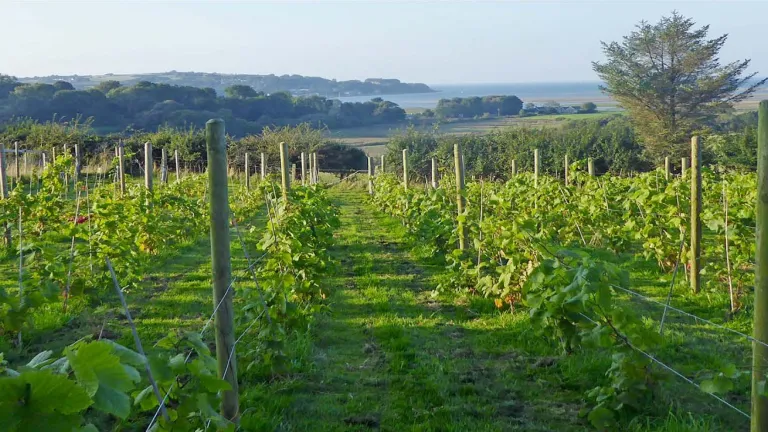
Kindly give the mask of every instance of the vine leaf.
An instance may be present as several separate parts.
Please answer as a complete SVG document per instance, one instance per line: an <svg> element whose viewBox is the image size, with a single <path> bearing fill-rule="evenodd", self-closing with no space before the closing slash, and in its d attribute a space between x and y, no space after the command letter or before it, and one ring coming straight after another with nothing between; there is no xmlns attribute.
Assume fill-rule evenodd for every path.
<svg viewBox="0 0 768 432"><path fill-rule="evenodd" d="M0 422L5 430L19 432L36 431L69 432L80 425L81 419L79 412L91 406L91 400L87 392L73 381L62 375L55 375L50 371L28 370L15 377L0 378L0 394L3 400L0 404Z"/></svg>
<svg viewBox="0 0 768 432"><path fill-rule="evenodd" d="M77 351L67 350L66 355L79 383L93 399L95 408L125 419L130 414L130 398L126 392L132 390L139 374L130 373L128 368L121 364L118 356L114 354L112 346L103 342L93 342L88 344L82 344Z"/></svg>

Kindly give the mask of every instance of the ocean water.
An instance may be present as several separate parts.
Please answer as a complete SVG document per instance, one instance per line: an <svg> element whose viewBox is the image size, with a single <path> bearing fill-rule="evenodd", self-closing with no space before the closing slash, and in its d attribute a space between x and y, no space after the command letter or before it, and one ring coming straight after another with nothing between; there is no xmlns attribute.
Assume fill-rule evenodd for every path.
<svg viewBox="0 0 768 432"><path fill-rule="evenodd" d="M569 83L561 82L562 83L469 84L429 85L437 92L411 94L381 95L383 99L396 103L403 108L435 108L439 99L445 98L499 95L516 95L524 102L542 103L553 100L562 104L578 104L589 101L604 105L613 105L612 101L598 89L600 82L573 82ZM373 96L340 97L339 99L345 102L362 102L370 100Z"/></svg>

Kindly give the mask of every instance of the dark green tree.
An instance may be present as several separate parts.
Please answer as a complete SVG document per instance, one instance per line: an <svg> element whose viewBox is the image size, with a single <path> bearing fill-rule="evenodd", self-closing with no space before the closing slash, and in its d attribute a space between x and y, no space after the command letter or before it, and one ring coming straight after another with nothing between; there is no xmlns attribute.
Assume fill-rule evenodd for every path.
<svg viewBox="0 0 768 432"><path fill-rule="evenodd" d="M597 112L597 106L595 103L591 102L585 102L580 106L579 111L582 113L592 113Z"/></svg>
<svg viewBox="0 0 768 432"><path fill-rule="evenodd" d="M260 95L259 93L250 86L246 85L235 85L225 88L224 92L226 97L231 98L236 98L243 99L256 97Z"/></svg>
<svg viewBox="0 0 768 432"><path fill-rule="evenodd" d="M671 16L662 18L656 25L643 21L621 42L602 43L606 62L593 62L593 69L606 84L600 88L615 99L628 111L637 130L644 140L648 156L657 162L665 156L682 156L687 153L689 139L695 130L717 115L732 108L733 103L744 100L767 80L754 81L755 73L744 75L751 60L745 60L721 64L718 56L727 39L727 35L707 40L709 25L696 29L692 20L673 11Z"/></svg>

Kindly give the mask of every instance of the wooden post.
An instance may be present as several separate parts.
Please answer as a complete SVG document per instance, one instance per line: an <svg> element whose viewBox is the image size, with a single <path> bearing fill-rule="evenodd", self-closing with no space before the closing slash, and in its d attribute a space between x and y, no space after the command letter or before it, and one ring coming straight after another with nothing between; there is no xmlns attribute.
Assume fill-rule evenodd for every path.
<svg viewBox="0 0 768 432"><path fill-rule="evenodd" d="M512 160L511 163L511 176L516 176L517 172L516 160Z"/></svg>
<svg viewBox="0 0 768 432"><path fill-rule="evenodd" d="M381 157L381 165L380 169L381 174L384 174L385 172L385 155L382 154Z"/></svg>
<svg viewBox="0 0 768 432"><path fill-rule="evenodd" d="M301 152L301 180L302 186L306 186L306 152Z"/></svg>
<svg viewBox="0 0 768 432"><path fill-rule="evenodd" d="M281 172L281 177L282 195L283 199L287 202L288 196L288 191L290 186L290 182L288 168L288 152L287 143L281 142L279 145L280 156Z"/></svg>
<svg viewBox="0 0 768 432"><path fill-rule="evenodd" d="M69 185L69 175L68 169L65 169L63 173L64 177L64 182L65 190L64 197L68 199ZM63 153L62 157L66 158L68 155L68 149L66 143L63 147Z"/></svg>
<svg viewBox="0 0 768 432"><path fill-rule="evenodd" d="M23 171L25 174L29 174L28 171L28 154L26 151L23 155L23 165L24 163ZM31 177L30 179L30 184L31 182Z"/></svg>
<svg viewBox="0 0 768 432"><path fill-rule="evenodd" d="M538 187L538 181L540 166L540 160L539 149L537 148L535 149L534 150L534 181L535 187Z"/></svg>
<svg viewBox="0 0 768 432"><path fill-rule="evenodd" d="M218 375L230 384L231 390L222 391L221 413L226 419L237 422L239 415L237 368L235 352L234 311L232 298L234 291L230 289L231 275L230 239L226 141L224 120L214 119L206 122L206 138L211 212L210 223L211 253L213 280L213 303L215 310L215 335Z"/></svg>
<svg viewBox="0 0 768 432"><path fill-rule="evenodd" d="M178 150L174 150L175 167L176 173L176 178L177 182L180 181L181 176L180 171L181 173L181 169L179 159L179 154Z"/></svg>
<svg viewBox="0 0 768 432"><path fill-rule="evenodd" d="M768 369L768 348L761 343L768 343L768 100L764 100L759 103L757 173L758 178L757 185L756 236L756 252L753 336L760 343L752 342L753 348L751 414L751 432L762 432L768 430L768 397L764 396L760 390Z"/></svg>
<svg viewBox="0 0 768 432"><path fill-rule="evenodd" d="M456 194L457 204L458 226L459 248L461 250L465 250L466 246L466 234L464 224L461 220L464 212L465 203L464 192L464 170L462 160L461 144L457 143L454 146L454 157L456 181Z"/></svg>
<svg viewBox="0 0 768 432"><path fill-rule="evenodd" d="M292 184L296 179L297 177L297 168L296 164L292 163L290 165L291 171L291 173L290 180Z"/></svg>
<svg viewBox="0 0 768 432"><path fill-rule="evenodd" d="M588 158L588 172L589 176L593 177L595 176L594 161L592 158Z"/></svg>
<svg viewBox="0 0 768 432"><path fill-rule="evenodd" d="M260 170L261 168L261 180L264 180L266 176L266 157L264 152L260 152L260 159L261 165Z"/></svg>
<svg viewBox="0 0 768 432"><path fill-rule="evenodd" d="M566 154L564 158L564 178L565 186L568 187L569 185L569 158L567 154Z"/></svg>
<svg viewBox="0 0 768 432"><path fill-rule="evenodd" d="M16 142L14 142L15 164L15 179L17 184L20 182L21 178L20 164L20 160L19 145L17 140Z"/></svg>
<svg viewBox="0 0 768 432"><path fill-rule="evenodd" d="M700 137L694 136L691 141L691 160L692 164L691 169L692 178L691 182L690 211L691 220L690 224L691 230L691 254L690 258L691 284L692 291L697 294L700 290L701 243L702 231L700 216L702 203L701 176L701 152Z"/></svg>
<svg viewBox="0 0 768 432"><path fill-rule="evenodd" d="M687 157L682 157L681 162L681 176L684 178L689 167L689 158Z"/></svg>
<svg viewBox="0 0 768 432"><path fill-rule="evenodd" d="M318 156L317 152L313 153L314 162L314 166L315 174L314 172L315 180L315 184L319 183L319 172L320 174Z"/></svg>
<svg viewBox="0 0 768 432"><path fill-rule="evenodd" d="M671 166L670 159L669 157L665 157L665 179L668 180L670 179L671 171Z"/></svg>
<svg viewBox="0 0 768 432"><path fill-rule="evenodd" d="M125 195L125 189L126 191L125 182L125 172L124 161L125 157L124 152L124 143L120 140L119 147L119 154L118 169L121 197Z"/></svg>
<svg viewBox="0 0 768 432"><path fill-rule="evenodd" d="M6 159L5 148L4 144L0 143L0 197L4 200L8 199L8 188L6 170ZM5 244L7 247L11 247L11 237L10 226L5 222L3 227L4 231Z"/></svg>
<svg viewBox="0 0 768 432"><path fill-rule="evenodd" d="M436 158L433 157L431 160L431 180L432 188L436 189L438 187L437 174L437 165Z"/></svg>
<svg viewBox="0 0 768 432"><path fill-rule="evenodd" d="M152 149L152 145L149 141L145 143L145 186L148 191L152 193L153 187L153 168Z"/></svg>
<svg viewBox="0 0 768 432"><path fill-rule="evenodd" d="M167 156L167 152L165 147L164 146L161 150L161 181L163 184L167 184L168 180L168 171Z"/></svg>
<svg viewBox="0 0 768 432"><path fill-rule="evenodd" d="M373 158L369 156L367 159L368 159L368 184L369 194L372 195L374 194L373 183Z"/></svg>
<svg viewBox="0 0 768 432"><path fill-rule="evenodd" d="M315 161L314 160L314 153L310 152L309 154L308 152L308 182L311 186L315 183L314 168Z"/></svg>
<svg viewBox="0 0 768 432"><path fill-rule="evenodd" d="M74 145L75 157L75 161L74 182L75 186L76 186L79 179L82 167L81 162L80 146L77 144Z"/></svg>
<svg viewBox="0 0 768 432"><path fill-rule="evenodd" d="M403 171L403 184L405 189L407 190L408 188L408 174L407 153L407 149L403 149L402 151Z"/></svg>
<svg viewBox="0 0 768 432"><path fill-rule="evenodd" d="M246 190L250 190L250 172L249 159L249 155L246 151L245 156L244 166L245 172L245 182Z"/></svg>

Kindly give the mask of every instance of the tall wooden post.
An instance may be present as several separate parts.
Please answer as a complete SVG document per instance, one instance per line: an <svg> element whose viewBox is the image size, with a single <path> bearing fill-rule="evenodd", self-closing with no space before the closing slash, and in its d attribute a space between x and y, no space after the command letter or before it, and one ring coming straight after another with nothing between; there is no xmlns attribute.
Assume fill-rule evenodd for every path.
<svg viewBox="0 0 768 432"><path fill-rule="evenodd" d="M245 182L246 190L250 190L250 170L249 159L249 155L246 151L245 156L244 166L245 170Z"/></svg>
<svg viewBox="0 0 768 432"><path fill-rule="evenodd" d="M17 140L16 142L14 142L15 164L15 179L18 185L21 179L20 163L20 160L19 145Z"/></svg>
<svg viewBox="0 0 768 432"><path fill-rule="evenodd" d="M436 158L433 157L431 160L431 182L432 188L436 189L438 187L437 174L437 165Z"/></svg>
<svg viewBox="0 0 768 432"><path fill-rule="evenodd" d="M260 152L260 160L261 164L260 171L261 169L260 175L262 181L266 178L266 156L264 152Z"/></svg>
<svg viewBox="0 0 768 432"><path fill-rule="evenodd" d="M689 167L689 158L687 157L682 157L681 162L681 176L684 178Z"/></svg>
<svg viewBox="0 0 768 432"><path fill-rule="evenodd" d="M700 217L702 204L701 175L701 152L700 137L694 136L691 141L691 172L692 176L691 185L691 195L690 199L691 205L691 220L690 224L691 230L691 254L690 258L691 286L693 292L697 294L700 290L701 241L702 233L701 221Z"/></svg>
<svg viewBox="0 0 768 432"><path fill-rule="evenodd" d="M227 419L237 422L239 415L237 368L235 352L234 311L232 298L234 291L230 289L231 277L230 232L227 167L227 158L224 120L214 119L206 122L206 139L211 212L210 223L211 253L213 280L213 303L215 310L215 330L216 354L218 366L218 375L230 384L231 390L222 391L221 414Z"/></svg>
<svg viewBox="0 0 768 432"><path fill-rule="evenodd" d="M181 175L180 173L181 171L180 163L179 158L179 154L178 150L174 150L174 161L175 165L176 177L177 182L180 181Z"/></svg>
<svg viewBox="0 0 768 432"><path fill-rule="evenodd" d="M65 169L63 173L64 177L65 195L64 193L65 198L68 198L69 186L69 173L68 169ZM66 158L68 155L68 148L66 144L63 147L63 152L62 157Z"/></svg>
<svg viewBox="0 0 768 432"><path fill-rule="evenodd" d="M301 152L300 159L301 157L301 180L302 186L306 186L306 152Z"/></svg>
<svg viewBox="0 0 768 432"><path fill-rule="evenodd" d="M0 197L4 200L8 199L8 195L9 193L8 188L6 168L6 159L5 148L4 144L0 143ZM5 243L6 247L11 247L11 234L10 227L7 222L3 224Z"/></svg>
<svg viewBox="0 0 768 432"><path fill-rule="evenodd" d="M290 186L290 182L288 168L288 152L287 143L281 142L279 145L280 156L281 172L282 198L287 202L288 196L288 191Z"/></svg>
<svg viewBox="0 0 768 432"><path fill-rule="evenodd" d="M565 187L569 186L569 158L567 154L566 154L564 158L564 177Z"/></svg>
<svg viewBox="0 0 768 432"><path fill-rule="evenodd" d="M512 176L516 176L517 172L517 169L516 160L512 160L511 163L511 174Z"/></svg>
<svg viewBox="0 0 768 432"><path fill-rule="evenodd" d="M166 184L167 184L168 180L168 169L167 152L165 147L164 146L161 150L161 183Z"/></svg>
<svg viewBox="0 0 768 432"><path fill-rule="evenodd" d="M408 172L407 153L408 153L407 149L403 149L402 151L403 173L403 184L405 189L407 190L408 188Z"/></svg>
<svg viewBox="0 0 768 432"><path fill-rule="evenodd" d="M118 171L121 197L125 195L126 188L125 183L125 172L124 161L125 157L124 152L124 144L121 140L119 143L119 152Z"/></svg>
<svg viewBox="0 0 768 432"><path fill-rule="evenodd" d="M311 152L308 155L308 183L311 185L315 184L315 170L314 166L315 166L314 154L315 153Z"/></svg>
<svg viewBox="0 0 768 432"><path fill-rule="evenodd" d="M593 158L588 158L588 172L589 176L594 177L595 175L594 161Z"/></svg>
<svg viewBox="0 0 768 432"><path fill-rule="evenodd" d="M291 183L295 181L297 177L297 168L296 164L292 163L290 165L290 179Z"/></svg>
<svg viewBox="0 0 768 432"><path fill-rule="evenodd" d="M460 144L456 143L454 146L454 158L456 181L456 193L457 205L458 225L459 249L464 251L466 247L466 234L464 224L462 221L465 205L464 188L464 170L462 160L463 157Z"/></svg>
<svg viewBox="0 0 768 432"><path fill-rule="evenodd" d="M315 184L319 183L319 172L320 174L318 156L317 152L313 152L314 166L314 180Z"/></svg>
<svg viewBox="0 0 768 432"><path fill-rule="evenodd" d="M665 157L665 179L668 180L670 179L671 171L671 166L670 159L669 157Z"/></svg>
<svg viewBox="0 0 768 432"><path fill-rule="evenodd" d="M74 184L77 185L80 175L82 169L82 165L80 148L79 144L75 144L74 147L75 155L75 159ZM18 170L18 165L17 168Z"/></svg>
<svg viewBox="0 0 768 432"><path fill-rule="evenodd" d="M380 170L381 174L384 174L385 172L385 155L382 154L381 157L381 165Z"/></svg>
<svg viewBox="0 0 768 432"><path fill-rule="evenodd" d="M368 159L368 186L369 194L372 195L374 194L373 183L373 158L369 156L367 159Z"/></svg>
<svg viewBox="0 0 768 432"><path fill-rule="evenodd" d="M534 183L535 187L538 187L538 181L540 166L540 160L539 149L537 148L535 149L534 150Z"/></svg>
<svg viewBox="0 0 768 432"><path fill-rule="evenodd" d="M759 103L757 173L758 178L757 185L756 236L756 254L753 335L756 341L763 343L768 343L768 100L764 100ZM759 343L752 342L753 347L751 415L751 432L762 432L768 430L768 399L760 390L768 369L768 347Z"/></svg>
<svg viewBox="0 0 768 432"><path fill-rule="evenodd" d="M153 187L153 168L152 149L152 145L149 141L145 143L145 186L148 191L152 193Z"/></svg>

